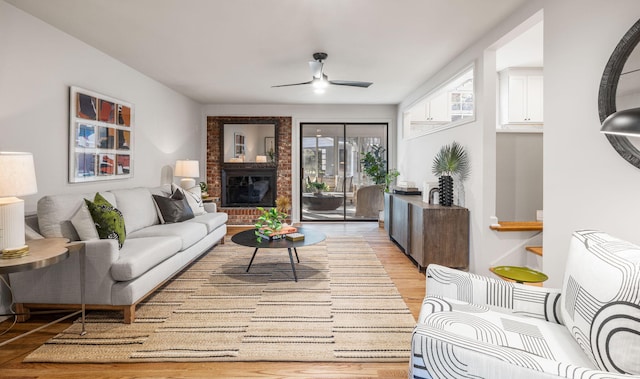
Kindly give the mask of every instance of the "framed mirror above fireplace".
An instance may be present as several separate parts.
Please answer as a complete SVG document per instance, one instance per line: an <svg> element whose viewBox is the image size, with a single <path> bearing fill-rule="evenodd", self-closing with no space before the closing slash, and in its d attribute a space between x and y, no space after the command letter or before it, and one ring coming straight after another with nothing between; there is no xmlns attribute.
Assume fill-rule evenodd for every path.
<svg viewBox="0 0 640 379"><path fill-rule="evenodd" d="M236 120L232 119L224 120L221 126L220 143L221 181L221 207L273 207L277 198L277 172L278 150L278 131L279 123L278 119L262 118Z"/></svg>
<svg viewBox="0 0 640 379"><path fill-rule="evenodd" d="M221 162L228 163L267 163L275 166L277 157L277 142L275 137L277 134L277 123L224 123L222 133Z"/></svg>

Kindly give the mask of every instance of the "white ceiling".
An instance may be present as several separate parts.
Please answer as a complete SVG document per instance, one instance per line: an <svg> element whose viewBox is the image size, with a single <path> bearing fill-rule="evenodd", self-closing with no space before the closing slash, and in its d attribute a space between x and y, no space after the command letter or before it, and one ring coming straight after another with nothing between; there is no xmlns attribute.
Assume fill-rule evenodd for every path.
<svg viewBox="0 0 640 379"><path fill-rule="evenodd" d="M523 4L525 0L200 0L4 0L117 59L152 78L201 103L372 104L396 104L472 43ZM369 89L331 86L324 95L314 94L309 86L271 88L272 85L309 81L312 77L307 62L319 51L329 53L324 67L329 79L375 82Z"/></svg>

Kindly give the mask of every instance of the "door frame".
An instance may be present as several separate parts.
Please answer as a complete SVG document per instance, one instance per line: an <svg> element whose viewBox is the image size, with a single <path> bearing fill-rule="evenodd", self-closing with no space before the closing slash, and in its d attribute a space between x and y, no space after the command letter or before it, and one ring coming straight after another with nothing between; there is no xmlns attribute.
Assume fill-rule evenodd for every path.
<svg viewBox="0 0 640 379"><path fill-rule="evenodd" d="M387 120L375 120L373 121L341 122L331 121L299 121L298 156L298 174L293 176L292 180L297 180L299 188L297 192L298 198L298 210L297 214L299 222L372 222L378 220L366 219L357 219L353 218L347 219L346 213L346 209L343 205L343 216L341 220L303 220L303 191L302 180L304 176L304 160L303 155L304 151L303 144L304 135L303 130L305 126L322 125L341 125L343 128L342 137L346 142L347 134L347 125L384 125L384 132L387 166L389 166L390 141L389 137L389 127L391 123ZM343 201L346 202L346 196ZM346 166L346 158L345 163Z"/></svg>

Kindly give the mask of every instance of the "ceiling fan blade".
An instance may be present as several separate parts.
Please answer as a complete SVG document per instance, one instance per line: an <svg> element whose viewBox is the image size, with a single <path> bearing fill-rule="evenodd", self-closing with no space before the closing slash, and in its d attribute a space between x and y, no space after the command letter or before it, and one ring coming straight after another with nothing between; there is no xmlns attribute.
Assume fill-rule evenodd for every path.
<svg viewBox="0 0 640 379"><path fill-rule="evenodd" d="M307 81L309 82L295 83L291 84L275 85L270 88L281 87L292 86L305 85L310 84L313 82L311 81Z"/></svg>
<svg viewBox="0 0 640 379"><path fill-rule="evenodd" d="M351 86L365 88L367 88L374 83L370 82L350 81L342 80L330 80L329 83L334 85Z"/></svg>
<svg viewBox="0 0 640 379"><path fill-rule="evenodd" d="M323 73L322 72L323 67L323 63L318 61L310 61L309 64L313 77L319 79Z"/></svg>

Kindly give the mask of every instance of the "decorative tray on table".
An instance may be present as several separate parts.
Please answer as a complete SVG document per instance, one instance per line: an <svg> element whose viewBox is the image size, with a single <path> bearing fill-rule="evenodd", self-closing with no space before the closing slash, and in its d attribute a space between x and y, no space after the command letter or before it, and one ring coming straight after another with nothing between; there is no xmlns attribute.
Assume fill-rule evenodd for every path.
<svg viewBox="0 0 640 379"><path fill-rule="evenodd" d="M257 236L263 239L271 241L272 240L276 240L284 238L288 234L297 232L297 228L292 226L283 226L280 230L267 234L267 229L261 229L257 230Z"/></svg>

